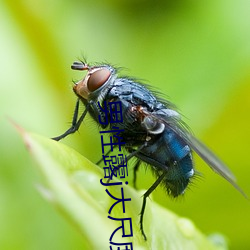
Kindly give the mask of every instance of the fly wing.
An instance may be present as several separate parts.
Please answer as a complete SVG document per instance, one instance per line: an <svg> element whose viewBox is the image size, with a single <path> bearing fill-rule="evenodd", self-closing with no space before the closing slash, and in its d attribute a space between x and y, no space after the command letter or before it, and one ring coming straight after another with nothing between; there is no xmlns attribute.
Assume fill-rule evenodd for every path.
<svg viewBox="0 0 250 250"><path fill-rule="evenodd" d="M168 115L171 113L167 110L165 111L161 112L152 114L155 118L158 117L158 120L163 123L172 130L194 150L211 168L213 170L220 175L235 187L241 194L247 198L248 198L241 188L237 185L235 176L233 174L225 164L209 149L201 142L190 133L183 122L179 119L181 118L176 115ZM165 113L165 115L162 114Z"/></svg>
<svg viewBox="0 0 250 250"><path fill-rule="evenodd" d="M200 141L196 138L190 134L186 136L186 140L187 142L192 148L208 165L216 172L222 176L230 182L235 182L236 180L235 176L233 174L230 170L217 156Z"/></svg>
<svg viewBox="0 0 250 250"><path fill-rule="evenodd" d="M237 185L235 176L233 174L227 166L209 149L201 142L191 134L184 128L181 126L175 125L174 127L170 126L173 131L177 133L204 161L217 173L220 175L235 187L241 194L247 198L248 198L241 188Z"/></svg>

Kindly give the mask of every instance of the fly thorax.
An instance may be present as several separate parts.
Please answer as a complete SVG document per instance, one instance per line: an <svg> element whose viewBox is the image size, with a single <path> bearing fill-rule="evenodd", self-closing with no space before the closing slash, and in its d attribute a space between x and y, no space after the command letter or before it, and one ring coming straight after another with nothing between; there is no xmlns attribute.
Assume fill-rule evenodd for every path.
<svg viewBox="0 0 250 250"><path fill-rule="evenodd" d="M168 109L167 108L163 109L160 109L155 112L154 113L159 116L164 117L166 119L170 118L174 118L175 120L179 120L181 119L181 115L176 111L172 109Z"/></svg>

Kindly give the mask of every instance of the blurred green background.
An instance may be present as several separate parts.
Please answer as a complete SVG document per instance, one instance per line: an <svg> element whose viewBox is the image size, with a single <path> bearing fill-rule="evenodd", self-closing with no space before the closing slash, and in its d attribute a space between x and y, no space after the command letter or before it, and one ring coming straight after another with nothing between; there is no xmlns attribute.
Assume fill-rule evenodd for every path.
<svg viewBox="0 0 250 250"><path fill-rule="evenodd" d="M127 68L124 74L144 79L163 93L178 106L186 121L196 135L201 139L228 164L237 177L239 184L250 197L249 174L250 131L249 127L250 91L250 1L244 0L176 1L116 0L80 1L39 0L35 1L0 1L0 10L0 156L0 249L61 249L81 249L82 243L81 235L49 204L36 191L35 184L39 182L39 175L18 134L8 120L8 116L26 129L50 137L59 135L69 127L76 99L72 91L72 81L82 78L82 72L75 72L70 69L71 62L85 54L89 62L107 61L113 64ZM213 172L199 159L195 158L197 169L203 176L195 181L184 197L175 201L166 196L162 188L157 188L152 197L162 205L185 217L189 217L206 235L217 231L227 236L230 243L230 249L250 249L250 202L245 199L229 184ZM65 139L63 143L73 147L95 163L99 159L101 148L97 128L89 118L82 126L80 132ZM142 168L138 186L145 189L153 182L154 178Z"/></svg>

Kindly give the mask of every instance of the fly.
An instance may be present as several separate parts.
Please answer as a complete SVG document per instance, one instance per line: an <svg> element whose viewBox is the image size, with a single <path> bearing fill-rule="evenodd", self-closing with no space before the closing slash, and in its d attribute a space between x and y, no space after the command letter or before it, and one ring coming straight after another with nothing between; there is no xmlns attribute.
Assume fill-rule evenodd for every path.
<svg viewBox="0 0 250 250"><path fill-rule="evenodd" d="M58 141L78 130L87 113L89 113L98 124L98 116L102 117L102 112L96 103L98 102L102 105L106 102L121 102L124 117L123 122L119 125L122 130L121 136L126 143L123 147L129 152L127 159L136 157L137 161L134 167L134 182L136 179L136 172L142 162L147 163L158 178L144 194L140 216L140 229L145 240L146 236L143 227L143 218L146 206L146 199L155 189L159 184L163 184L168 194L173 197L176 197L183 194L195 173L194 164L192 157L192 151L196 152L211 168L229 182L240 192L246 197L244 193L236 183L236 179L232 173L220 159L202 143L191 134L181 119L180 114L175 110L175 106L168 101L159 98L145 85L127 77L118 77L116 69L110 65L106 64L91 66L83 62L74 62L71 67L74 70L80 70L87 71L86 76L74 85L73 90L78 98L76 104L71 127L63 134L52 139ZM115 124L108 122L101 125L103 129L109 129ZM85 107L85 111L78 117L80 101Z"/></svg>

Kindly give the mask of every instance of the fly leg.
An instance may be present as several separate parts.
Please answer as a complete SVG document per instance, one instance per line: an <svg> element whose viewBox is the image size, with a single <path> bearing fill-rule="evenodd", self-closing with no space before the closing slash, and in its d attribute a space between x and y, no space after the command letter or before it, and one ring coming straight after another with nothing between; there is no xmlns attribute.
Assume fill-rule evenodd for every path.
<svg viewBox="0 0 250 250"><path fill-rule="evenodd" d="M102 157L100 160L96 162L96 165L98 165L103 161L104 161ZM105 155L105 156L109 155L112 150L110 149ZM115 144L115 146L116 146L116 145Z"/></svg>
<svg viewBox="0 0 250 250"><path fill-rule="evenodd" d="M139 148L135 150L131 150L131 153L127 156L126 160L127 158L127 162L139 152L146 146L147 146L147 142L144 143L144 144L139 147ZM107 182L109 182L116 173L118 170L119 172L119 168L120 168L124 165L118 165L118 166L114 168L113 172L112 172L110 177ZM139 166L138 164L137 169Z"/></svg>
<svg viewBox="0 0 250 250"><path fill-rule="evenodd" d="M133 185L136 190L136 182L137 172L141 163L141 162L142 161L138 160L133 168ZM127 158L127 162L132 156L134 156L134 153L135 151L137 152L138 150L134 150L134 151L130 151L130 153L133 153L133 154L131 157L130 154ZM103 158L100 159L100 160L96 162L96 165L99 165L103 160ZM118 171L120 167L118 165L115 170L114 168L115 174L117 170ZM111 150L111 149L104 155L106 156L110 154ZM138 149L140 150L143 148ZM109 178L108 183L110 180ZM143 146L145 146L144 144Z"/></svg>
<svg viewBox="0 0 250 250"><path fill-rule="evenodd" d="M135 165L133 169L133 185L135 189L137 189L136 186L137 172L141 163L141 162L142 161L138 160Z"/></svg>
<svg viewBox="0 0 250 250"><path fill-rule="evenodd" d="M140 215L140 229L145 241L147 240L147 238L144 231L143 224L143 219L146 206L146 200L149 195L153 192L162 181L165 176L167 172L163 172L153 184L144 194L143 197L143 201L141 210Z"/></svg>
<svg viewBox="0 0 250 250"><path fill-rule="evenodd" d="M138 159L135 164L133 168L133 186L136 190L138 188L136 188L137 172L138 170L141 163L142 162ZM132 148L127 148L127 149L131 155L132 152L133 154L133 156L141 150L146 146L147 146L147 142L145 142L139 149L135 150Z"/></svg>
<svg viewBox="0 0 250 250"><path fill-rule="evenodd" d="M89 105L88 104L86 108L80 117L78 121L77 118L78 120L79 104L79 98L76 103L71 127L64 133L62 135L52 138L54 140L58 141L62 139L70 134L71 134L77 131L79 128L81 124L89 109Z"/></svg>

